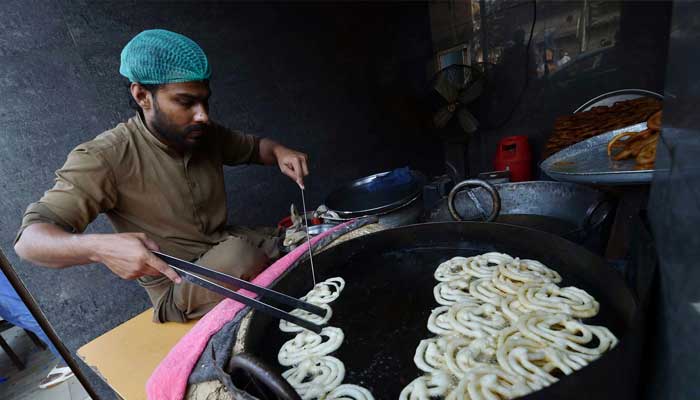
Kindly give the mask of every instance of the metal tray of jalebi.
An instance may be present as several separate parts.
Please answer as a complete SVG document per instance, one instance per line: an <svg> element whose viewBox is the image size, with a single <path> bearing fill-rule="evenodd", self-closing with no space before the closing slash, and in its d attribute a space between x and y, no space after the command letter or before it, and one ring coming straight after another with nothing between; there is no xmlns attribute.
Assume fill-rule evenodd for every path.
<svg viewBox="0 0 700 400"><path fill-rule="evenodd" d="M555 180L569 182L595 184L618 185L641 184L649 183L653 177L654 169L637 169L634 159L614 161L607 155L607 145L614 136L623 132L638 132L647 129L647 122L637 124L608 132L588 139L566 148L550 156L539 165L542 171Z"/></svg>

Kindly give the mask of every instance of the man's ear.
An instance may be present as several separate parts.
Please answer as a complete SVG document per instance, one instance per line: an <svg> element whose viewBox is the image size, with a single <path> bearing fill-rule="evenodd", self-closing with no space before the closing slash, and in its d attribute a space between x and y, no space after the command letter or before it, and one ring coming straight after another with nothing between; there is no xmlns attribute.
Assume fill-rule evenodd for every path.
<svg viewBox="0 0 700 400"><path fill-rule="evenodd" d="M152 105L151 103L152 99L150 92L138 83L131 83L130 89L132 96L136 102L144 111L150 109Z"/></svg>

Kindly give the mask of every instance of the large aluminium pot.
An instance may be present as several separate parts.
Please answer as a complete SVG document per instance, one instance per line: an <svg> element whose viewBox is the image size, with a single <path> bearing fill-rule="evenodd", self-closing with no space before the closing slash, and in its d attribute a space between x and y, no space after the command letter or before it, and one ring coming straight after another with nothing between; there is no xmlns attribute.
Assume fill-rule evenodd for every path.
<svg viewBox="0 0 700 400"><path fill-rule="evenodd" d="M479 180L470 180L459 183L448 196L444 198L427 213L426 220L434 222L460 220L475 221L488 220L536 229L555 234L582 245L597 253L601 251L606 241L613 214L613 204L605 193L590 187L571 183L550 181L535 181L511 183L490 184Z"/></svg>
<svg viewBox="0 0 700 400"><path fill-rule="evenodd" d="M345 383L359 384L371 390L376 399L397 399L403 387L422 373L414 366L413 357L420 340L434 336L425 328L431 310L437 306L433 296L434 279L433 273L438 264L456 255L467 256L490 251L506 252L514 256L537 259L557 270L563 277L562 286L574 285L591 293L600 302L600 314L585 322L607 326L621 340L616 347L588 366L544 389L523 397L527 399L633 399L637 397L636 389L640 342L635 298L619 276L599 257L572 242L545 232L505 224L466 222L449 222L412 225L374 233L338 245L314 257L316 275L319 280L337 276L345 278L346 286L339 299L332 303L333 317L328 324L341 328L346 335L342 347L332 355L344 362L346 369ZM254 313L242 341L245 351L256 355L280 373L285 369L277 363L277 353L284 342L294 337L278 330L278 321L260 313ZM312 287L310 266L307 261L287 272L273 284L273 289L298 297L303 295Z"/></svg>

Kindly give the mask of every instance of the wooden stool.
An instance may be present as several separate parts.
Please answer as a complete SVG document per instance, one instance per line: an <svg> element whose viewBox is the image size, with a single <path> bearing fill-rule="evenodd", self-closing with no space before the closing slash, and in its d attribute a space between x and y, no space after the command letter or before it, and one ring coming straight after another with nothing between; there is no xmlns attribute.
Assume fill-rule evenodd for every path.
<svg viewBox="0 0 700 400"><path fill-rule="evenodd" d="M151 308L91 341L78 349L77 353L84 362L89 366L122 398L128 400L146 400L145 386L148 379L157 366L165 357L171 349L195 324L197 320L184 323L176 323L172 322L161 324L152 322L153 309Z"/></svg>

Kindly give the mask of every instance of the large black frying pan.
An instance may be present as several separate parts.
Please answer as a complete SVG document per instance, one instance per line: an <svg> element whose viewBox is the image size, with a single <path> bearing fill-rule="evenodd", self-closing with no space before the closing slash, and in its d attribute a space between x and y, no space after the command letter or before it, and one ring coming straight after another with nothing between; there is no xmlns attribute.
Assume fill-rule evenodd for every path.
<svg viewBox="0 0 700 400"><path fill-rule="evenodd" d="M433 273L438 264L454 256L468 256L491 251L505 252L518 257L536 259L557 270L563 277L562 285L574 285L591 293L600 302L600 314L586 322L607 326L621 340L618 346L587 367L545 389L529 395L526 399L636 399L638 339L636 335L636 300L620 277L600 258L569 241L548 233L505 224L466 222L447 222L414 225L378 232L339 245L314 257L317 279L341 276L346 280L346 286L339 299L332 304L333 314L330 325L342 328L345 334L344 344L333 355L343 361L346 367L345 383L359 384L370 389L376 399L396 399L404 386L423 373L414 366L413 355L420 340L434 336L425 328L429 314L437 305L433 297L434 278ZM285 369L277 363L277 353L284 342L292 338L293 334L281 332L277 327L278 322L262 314L253 314L244 342L246 351L255 355L280 373ZM274 285L274 289L298 297L302 296L312 287L310 266L304 263L287 273Z"/></svg>

